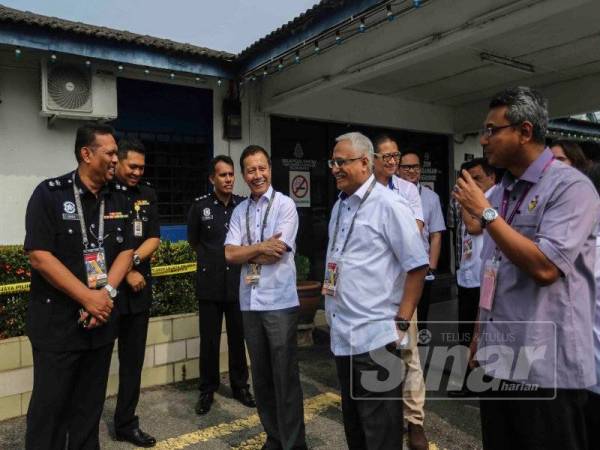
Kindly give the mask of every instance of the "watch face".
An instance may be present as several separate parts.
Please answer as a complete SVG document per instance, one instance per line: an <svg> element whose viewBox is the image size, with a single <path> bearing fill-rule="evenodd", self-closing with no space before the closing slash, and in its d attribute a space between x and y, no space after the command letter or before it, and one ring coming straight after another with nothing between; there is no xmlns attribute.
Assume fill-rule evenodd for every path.
<svg viewBox="0 0 600 450"><path fill-rule="evenodd" d="M490 221L494 219L497 215L496 211L493 209L489 208L484 211L483 216L486 221Z"/></svg>

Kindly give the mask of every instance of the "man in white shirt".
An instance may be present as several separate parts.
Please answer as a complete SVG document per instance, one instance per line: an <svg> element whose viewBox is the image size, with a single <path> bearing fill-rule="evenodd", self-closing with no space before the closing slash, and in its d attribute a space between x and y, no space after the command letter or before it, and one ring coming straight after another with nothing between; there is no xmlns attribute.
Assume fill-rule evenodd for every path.
<svg viewBox="0 0 600 450"><path fill-rule="evenodd" d="M470 347L474 329L473 324L477 319L480 293L481 252L483 245L484 232L479 219L472 216L458 204L459 212L461 220L456 232L460 234L460 265L456 273L458 292L458 315L459 323L458 327L460 339L464 346ZM495 169L491 167L485 158L477 158L462 164L460 173L464 170L468 171L472 178L484 193L487 198L492 194L496 185ZM468 395L468 391L464 385L460 391L449 391L449 395L453 396Z"/></svg>
<svg viewBox="0 0 600 450"><path fill-rule="evenodd" d="M324 287L327 318L331 329L331 349L334 354L341 387L344 424L348 446L352 449L383 449L402 448L402 391L403 365L396 346L407 343L406 333L421 293L428 262L414 217L399 196L377 182L372 173L373 149L371 141L360 133L348 133L337 138L332 158L329 162L338 189L342 191L333 209L329 226L329 239Z"/></svg>
<svg viewBox="0 0 600 450"><path fill-rule="evenodd" d="M244 331L251 363L252 378L258 412L267 436L264 450L293 449L306 449L302 392L299 377L296 335L299 304L296 289L296 273L294 261L295 243L298 226L298 217L294 201L279 192L275 192L271 185L271 163L268 153L260 146L250 145L241 153L240 164L244 179L251 190L251 196L236 207L232 214L225 243L225 258L229 264L242 264L240 287L240 307L243 317Z"/></svg>
<svg viewBox="0 0 600 450"><path fill-rule="evenodd" d="M404 418L408 424L408 445L411 450L424 450L428 448L428 442L423 428L425 396L425 384L417 344L417 314L416 310L411 319L408 332L409 336L409 342L401 352L402 357L407 367L407 375L403 388ZM398 195L410 209L416 221L420 231L423 231L424 218L420 195L416 185L395 175L398 168L401 154L395 140L387 135L380 135L375 139L374 174L378 182L387 187Z"/></svg>

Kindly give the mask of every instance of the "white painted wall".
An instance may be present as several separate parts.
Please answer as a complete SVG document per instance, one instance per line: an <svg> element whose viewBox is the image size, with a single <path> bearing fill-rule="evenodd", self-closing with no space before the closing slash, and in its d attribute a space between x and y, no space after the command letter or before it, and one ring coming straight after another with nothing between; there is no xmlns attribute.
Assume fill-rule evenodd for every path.
<svg viewBox="0 0 600 450"><path fill-rule="evenodd" d="M0 52L0 149L0 189L2 193L0 205L0 244L22 244L25 232L24 221L27 202L36 185L47 178L63 174L73 169L76 165L73 149L76 129L84 122L72 120L57 120L50 129L47 125L47 119L39 115L41 100L39 58L33 55L16 61L12 52ZM236 173L239 173L238 160L243 148L250 143L262 145L269 151L270 137L270 121L268 115L256 111L256 89L248 89L243 92L243 139L235 141L223 140L222 102L227 93L226 83L219 87L216 79L210 78L199 87L213 89L213 114L214 154L229 154L236 163ZM198 86L195 82L178 79L173 81L160 77L148 76L147 80ZM247 194L248 190L240 175L236 183L236 193ZM122 75L131 78L140 77L134 73L128 73L126 69Z"/></svg>

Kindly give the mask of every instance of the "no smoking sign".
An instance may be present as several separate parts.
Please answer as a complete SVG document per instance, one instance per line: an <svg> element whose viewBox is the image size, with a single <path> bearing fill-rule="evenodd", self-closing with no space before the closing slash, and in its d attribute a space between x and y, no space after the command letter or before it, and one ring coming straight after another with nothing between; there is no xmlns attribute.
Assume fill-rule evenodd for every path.
<svg viewBox="0 0 600 450"><path fill-rule="evenodd" d="M298 207L310 207L310 172L306 171L289 171L289 190L290 196L294 201Z"/></svg>

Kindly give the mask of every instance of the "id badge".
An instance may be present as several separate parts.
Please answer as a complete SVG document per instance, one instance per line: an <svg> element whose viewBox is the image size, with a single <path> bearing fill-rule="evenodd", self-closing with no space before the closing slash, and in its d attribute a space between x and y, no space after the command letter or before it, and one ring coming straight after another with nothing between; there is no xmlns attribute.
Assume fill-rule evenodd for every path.
<svg viewBox="0 0 600 450"><path fill-rule="evenodd" d="M142 220L136 218L133 222L133 233L134 237L139 237L137 238L143 237L143 224Z"/></svg>
<svg viewBox="0 0 600 450"><path fill-rule="evenodd" d="M323 285L322 290L322 295L327 295L332 297L336 296L337 285L339 278L341 266L341 261L327 261Z"/></svg>
<svg viewBox="0 0 600 450"><path fill-rule="evenodd" d="M260 277L261 267L263 267L259 264L251 263L248 266L247 273L245 277L245 283L248 285L256 285L259 283Z"/></svg>
<svg viewBox="0 0 600 450"><path fill-rule="evenodd" d="M104 248L96 248L94 249L90 249L84 250L83 256L84 258L84 263L86 270L88 288L97 289L104 287L107 283L107 271L105 253Z"/></svg>
<svg viewBox="0 0 600 450"><path fill-rule="evenodd" d="M487 260L485 263L483 277L481 284L479 307L491 312L493 304L497 282L499 262L494 260Z"/></svg>
<svg viewBox="0 0 600 450"><path fill-rule="evenodd" d="M466 260L470 260L473 252L473 241L470 235L463 240L463 258Z"/></svg>

